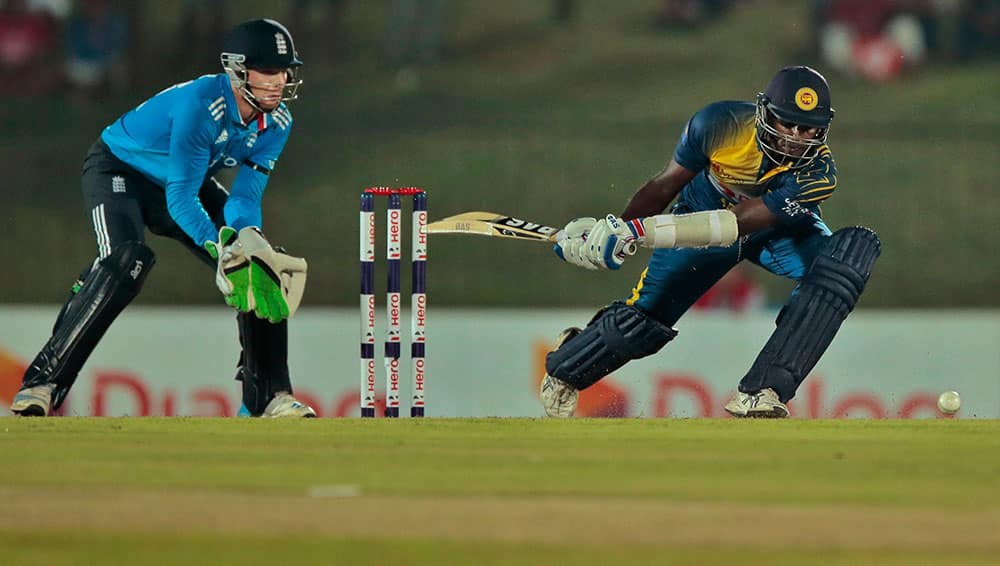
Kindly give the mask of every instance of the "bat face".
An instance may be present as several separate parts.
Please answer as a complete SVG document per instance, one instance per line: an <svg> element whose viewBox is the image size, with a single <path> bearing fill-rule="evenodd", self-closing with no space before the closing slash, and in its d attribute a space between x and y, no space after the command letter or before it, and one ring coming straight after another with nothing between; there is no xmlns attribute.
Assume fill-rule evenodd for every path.
<svg viewBox="0 0 1000 566"><path fill-rule="evenodd" d="M530 238L549 241L560 229L511 217L501 217L499 216L488 222L494 225L496 230L500 236L504 237L519 238Z"/></svg>
<svg viewBox="0 0 1000 566"><path fill-rule="evenodd" d="M546 242L554 242L560 229L491 212L468 212L445 218L427 225L427 233L463 233Z"/></svg>
<svg viewBox="0 0 1000 566"><path fill-rule="evenodd" d="M524 231L536 233L546 238L558 232L557 228L546 226L539 224L526 221L511 217L499 217L493 221L500 226L500 230L507 228L513 228L518 230L519 232Z"/></svg>

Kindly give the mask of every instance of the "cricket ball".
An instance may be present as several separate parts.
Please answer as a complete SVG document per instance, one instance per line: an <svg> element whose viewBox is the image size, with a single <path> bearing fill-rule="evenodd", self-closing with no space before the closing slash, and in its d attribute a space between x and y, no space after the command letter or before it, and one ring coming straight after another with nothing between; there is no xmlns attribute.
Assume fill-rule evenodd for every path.
<svg viewBox="0 0 1000 566"><path fill-rule="evenodd" d="M961 399L959 393L955 391L947 391L940 394L937 403L938 408L942 413L949 414L955 414L961 408Z"/></svg>

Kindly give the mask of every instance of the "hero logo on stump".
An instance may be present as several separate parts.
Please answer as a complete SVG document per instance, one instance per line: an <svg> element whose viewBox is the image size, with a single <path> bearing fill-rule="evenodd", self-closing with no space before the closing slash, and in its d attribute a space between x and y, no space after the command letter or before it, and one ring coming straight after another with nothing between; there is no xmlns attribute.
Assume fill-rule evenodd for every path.
<svg viewBox="0 0 1000 566"><path fill-rule="evenodd" d="M386 303L387 311L384 362L386 374L385 417L400 417L400 362L402 341L401 248L404 239L401 195L413 196L411 251L411 318L410 347L412 382L410 416L423 418L425 406L424 389L425 365L426 321L427 198L424 190L413 187L399 188L373 187L364 190L361 195L360 238L361 290L361 417L375 417L375 359L374 326L375 316L374 249L376 241L375 200L377 196L387 196L386 245Z"/></svg>

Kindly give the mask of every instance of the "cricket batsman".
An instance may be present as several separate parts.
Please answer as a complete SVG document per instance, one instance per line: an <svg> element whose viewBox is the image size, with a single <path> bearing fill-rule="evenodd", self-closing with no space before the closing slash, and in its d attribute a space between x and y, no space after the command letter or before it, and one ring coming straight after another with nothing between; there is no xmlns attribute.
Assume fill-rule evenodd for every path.
<svg viewBox="0 0 1000 566"><path fill-rule="evenodd" d="M734 417L787 418L787 403L825 351L862 294L881 247L876 233L865 227L848 227L832 232L823 221L819 205L837 189L837 171L827 139L834 113L828 82L818 71L804 65L782 68L753 102L725 101L711 103L691 116L666 167L636 191L620 216L575 219L567 225L555 251L564 261L589 269L619 269L634 244L654 249L648 264L628 297L600 309L585 328L569 328L561 334L556 350L548 353L540 397L547 416L571 417L576 409L579 393L629 361L656 353L676 336L675 322L718 280L741 261L747 260L777 275L799 282L777 317L775 330L740 382L737 395L723 407Z"/></svg>

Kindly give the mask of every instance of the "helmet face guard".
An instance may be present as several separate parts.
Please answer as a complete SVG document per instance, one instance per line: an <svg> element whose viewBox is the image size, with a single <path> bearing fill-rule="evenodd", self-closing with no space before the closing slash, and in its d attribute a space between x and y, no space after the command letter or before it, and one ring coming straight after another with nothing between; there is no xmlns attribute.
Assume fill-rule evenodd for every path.
<svg viewBox="0 0 1000 566"><path fill-rule="evenodd" d="M256 86L264 86L250 83L248 69L245 63L246 57L241 54L223 52L220 58L222 65L230 80L241 92L244 99L257 111L266 113L272 111L263 109L251 89ZM281 102L289 102L297 99L299 86L303 83L300 77L299 65L285 68L286 82L282 89Z"/></svg>
<svg viewBox="0 0 1000 566"><path fill-rule="evenodd" d="M768 96L764 93L758 93L755 113L756 131L756 139L763 153L774 162L792 169L802 168L812 161L818 153L820 147L826 143L829 130L829 125L819 128L814 137L810 138L804 138L788 135L778 131L774 124L778 120L793 123L797 122L793 119L782 118L769 104ZM807 124L800 125L808 128L817 127Z"/></svg>
<svg viewBox="0 0 1000 566"><path fill-rule="evenodd" d="M818 155L820 147L826 143L830 125L835 112L831 105L829 87L825 78L812 68L803 66L782 68L770 82L764 92L758 93L755 112L756 138L762 152L775 163L793 169L804 167ZM805 138L782 132L776 127L780 121L784 129L817 129L812 137Z"/></svg>
<svg viewBox="0 0 1000 566"><path fill-rule="evenodd" d="M266 86L249 83L249 69L264 71L283 70L286 75L286 83L283 87L280 102L288 102L298 98L298 89L302 82L298 72L303 63L298 57L291 35L286 28L276 21L267 19L258 19L245 22L235 28L225 42L220 58L221 64L234 86L240 90L243 98L257 111L266 113L274 110L265 110L251 89Z"/></svg>

